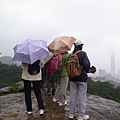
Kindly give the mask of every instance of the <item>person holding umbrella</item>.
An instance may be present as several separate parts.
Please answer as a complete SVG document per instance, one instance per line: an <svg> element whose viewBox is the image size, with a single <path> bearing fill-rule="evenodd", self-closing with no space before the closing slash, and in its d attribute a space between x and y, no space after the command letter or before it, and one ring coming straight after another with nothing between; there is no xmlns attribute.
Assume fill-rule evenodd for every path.
<svg viewBox="0 0 120 120"><path fill-rule="evenodd" d="M76 39L77 38L72 37L74 36L69 36L64 35L57 37L50 43L48 47L49 51L53 53L55 55L60 54L61 52L62 56L62 60L63 66L62 64L63 68L62 71L58 74L57 87L57 91L56 89L55 96L53 98L53 102L58 102L59 104L59 106L63 106L63 105L67 104L66 97L66 92L68 84L68 75L66 69L66 63L68 55L68 52L67 51L71 50L72 46Z"/></svg>
<svg viewBox="0 0 120 120"><path fill-rule="evenodd" d="M21 78L22 78L24 85L25 97L26 109L26 113L29 115L33 113L32 111L33 111L32 107L31 92L31 84L32 82L34 91L38 104L39 110L39 114L42 115L44 114L44 106L42 98L42 94L40 88L40 80L42 80L41 71L40 67L42 68L44 65L42 61L42 60L43 59L39 60L33 63L33 64L37 63L38 64L37 62L39 62L39 70L38 74L34 69L33 75L28 71L29 69L30 64L22 62L22 67L23 69Z"/></svg>
<svg viewBox="0 0 120 120"><path fill-rule="evenodd" d="M31 95L31 84L33 84L33 87L34 91L38 104L39 109L39 113L40 115L44 114L44 106L42 98L42 94L40 88L40 81L42 80L41 69L44 66L45 62L43 59L43 57L49 53L47 46L47 42L43 40L35 40L27 39L26 41L20 44L18 44L13 48L14 50L14 56L12 60L15 61L21 61L22 63L22 67L23 69L21 77L23 81L24 85L25 97L26 108L26 112L28 115L33 113Z"/></svg>

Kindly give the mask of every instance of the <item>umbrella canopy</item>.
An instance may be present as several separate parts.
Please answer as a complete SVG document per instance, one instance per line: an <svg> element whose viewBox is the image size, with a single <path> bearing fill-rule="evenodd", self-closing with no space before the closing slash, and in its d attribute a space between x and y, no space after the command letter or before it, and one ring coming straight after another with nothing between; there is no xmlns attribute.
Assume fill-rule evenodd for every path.
<svg viewBox="0 0 120 120"><path fill-rule="evenodd" d="M54 53L49 52L51 53L48 54L43 57L42 58L42 59L44 63L44 64L52 58L53 54Z"/></svg>
<svg viewBox="0 0 120 120"><path fill-rule="evenodd" d="M49 51L53 53L55 55L59 53L63 53L67 51L71 50L71 48L73 44L76 39L77 38L75 38L71 36L59 36L61 37L56 37L49 45L48 47Z"/></svg>
<svg viewBox="0 0 120 120"><path fill-rule="evenodd" d="M33 40L29 39L27 40L21 44L17 44L13 49L14 49L14 56L12 60L15 61L19 61L31 64L35 62L37 60L38 60L44 56L48 54L49 54L49 52L47 46L47 42L43 40Z"/></svg>

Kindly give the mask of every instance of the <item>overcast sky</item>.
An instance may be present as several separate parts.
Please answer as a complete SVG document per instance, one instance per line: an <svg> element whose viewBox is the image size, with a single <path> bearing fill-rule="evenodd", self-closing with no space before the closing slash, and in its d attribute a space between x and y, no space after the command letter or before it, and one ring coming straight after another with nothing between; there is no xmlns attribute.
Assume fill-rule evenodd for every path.
<svg viewBox="0 0 120 120"><path fill-rule="evenodd" d="M81 39L84 44L85 44L83 50L86 51L89 58L91 62L91 65L95 65L99 70L99 68L107 70L109 73L111 70L110 64L111 60L111 53L115 52L116 66L116 73L120 67L120 49L119 45L120 41L120 0L0 0L0 51L2 54L1 56L13 56L13 47L17 44L24 42L27 38L34 39L40 39L45 40L49 43L56 37L63 34L67 35L71 35L76 38Z"/></svg>

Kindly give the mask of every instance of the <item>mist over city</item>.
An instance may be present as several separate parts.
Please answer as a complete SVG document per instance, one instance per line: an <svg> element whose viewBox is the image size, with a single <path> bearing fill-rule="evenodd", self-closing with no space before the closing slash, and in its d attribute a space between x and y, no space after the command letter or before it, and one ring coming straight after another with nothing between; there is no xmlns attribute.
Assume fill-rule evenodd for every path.
<svg viewBox="0 0 120 120"><path fill-rule="evenodd" d="M81 120L120 120L120 46L120 0L0 0L0 120L66 120L70 119ZM56 45L52 42L57 39ZM70 55L72 52L77 54Z"/></svg>
<svg viewBox="0 0 120 120"><path fill-rule="evenodd" d="M77 39L81 39L84 44L83 51L87 51L86 52L91 62L91 67L92 65L96 66L97 70L96 74L91 76L102 76L106 75L105 72L111 74L112 76L119 77L120 72L118 72L120 68L119 60L120 58L119 53L120 49L119 45L120 33L120 23L119 25L120 17L120 0L74 0L76 1L70 0L62 0L58 1L54 0L48 1L50 0L41 1L43 0L22 0L18 1L14 0L0 0L0 34L0 53L1 51L0 57L5 56L9 56L13 57L14 52L13 51L13 47L17 44L21 43L28 39L28 38L36 40L43 40L47 41L48 46L52 40L56 37L62 35L68 35L73 36ZM114 54L114 58L112 60L112 54ZM102 69L103 73L100 73Z"/></svg>

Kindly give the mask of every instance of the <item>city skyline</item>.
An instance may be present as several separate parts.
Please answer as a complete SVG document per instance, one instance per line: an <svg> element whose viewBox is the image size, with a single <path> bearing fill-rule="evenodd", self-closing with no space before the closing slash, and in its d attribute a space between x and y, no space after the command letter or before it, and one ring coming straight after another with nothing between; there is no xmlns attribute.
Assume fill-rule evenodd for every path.
<svg viewBox="0 0 120 120"><path fill-rule="evenodd" d="M43 40L47 41L47 46L55 38L61 35L67 35L72 36L83 41L84 45L83 51L87 53L91 63L91 67L93 64L98 70L99 68L104 69L110 73L111 73L111 52L115 51L115 68L116 74L120 67L119 60L120 62L120 57L119 53L120 49L119 45L120 33L120 12L119 14L120 8L120 1L116 0L115 1L111 0L74 0L76 1L68 0L59 0L61 1L53 0L51 1L47 0L43 1L39 0L1 0L0 3L0 34L1 32L0 39L0 52L2 53L0 56L13 56L14 52L13 49L15 45L23 42L28 39L39 40Z"/></svg>
<svg viewBox="0 0 120 120"><path fill-rule="evenodd" d="M115 52L114 52L112 53L111 54L111 75L114 76L116 75L115 66Z"/></svg>

